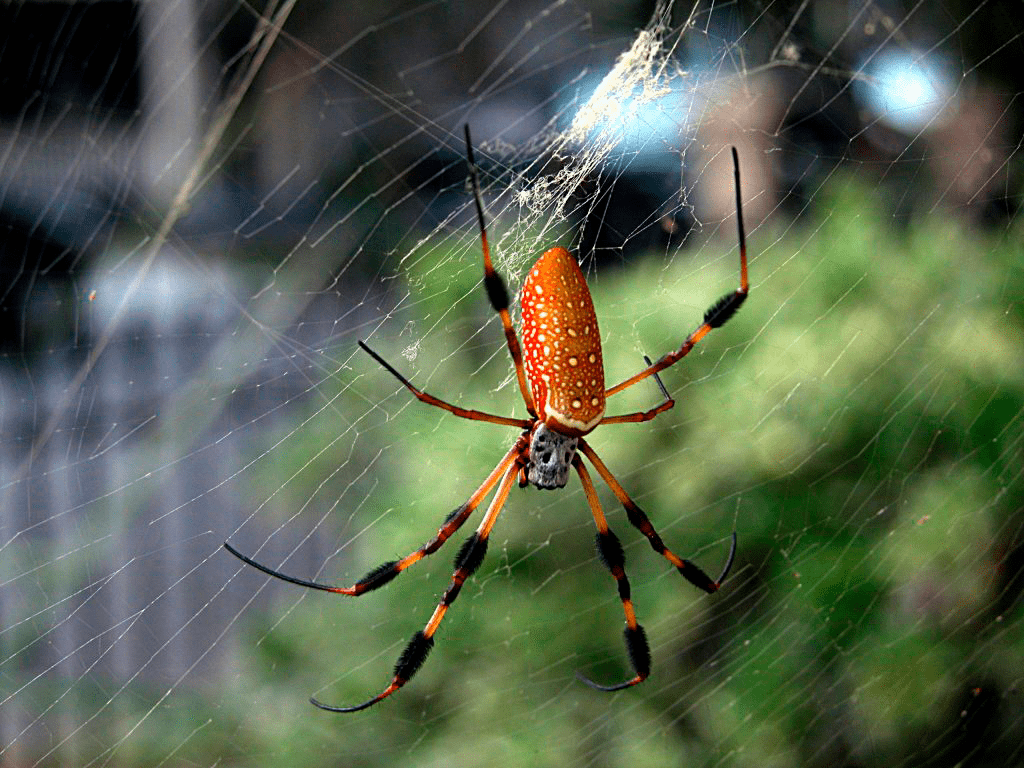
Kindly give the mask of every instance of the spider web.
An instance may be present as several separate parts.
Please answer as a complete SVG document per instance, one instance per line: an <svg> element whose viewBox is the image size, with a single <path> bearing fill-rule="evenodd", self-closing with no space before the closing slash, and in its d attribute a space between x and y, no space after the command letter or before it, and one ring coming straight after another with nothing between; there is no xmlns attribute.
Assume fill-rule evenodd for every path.
<svg viewBox="0 0 1024 768"><path fill-rule="evenodd" d="M3 217L0 362L4 511L0 521L0 754L5 765L894 765L1020 765L1024 510L1020 183L1021 19L1010 3L752 3L631 5L587 3L141 3L115 1L4 4L0 198ZM420 404L356 346L362 338L419 386L460 406L524 416L500 325L488 306L460 133L472 125L495 263L514 291L535 256L554 243L572 246L593 289L611 384L677 346L739 278L729 145L740 154L752 291L741 312L662 377L677 406L649 424L606 426L587 438L676 552L716 574L737 530L738 560L724 589L710 598L689 587L628 524L610 491L598 488L610 522L624 543L635 605L651 644L654 670L644 685L607 696L578 684L577 671L609 684L630 676L615 585L593 551L593 524L577 481L557 493L515 489L493 533L488 558L447 616L430 659L404 690L361 715L327 715L307 702L355 705L383 689L406 639L424 624L448 580L457 542L359 601L306 591L254 572L221 549L224 540L285 573L347 586L373 566L419 548L509 449L515 430L464 421ZM613 414L654 407L660 393L648 381L610 399Z"/></svg>

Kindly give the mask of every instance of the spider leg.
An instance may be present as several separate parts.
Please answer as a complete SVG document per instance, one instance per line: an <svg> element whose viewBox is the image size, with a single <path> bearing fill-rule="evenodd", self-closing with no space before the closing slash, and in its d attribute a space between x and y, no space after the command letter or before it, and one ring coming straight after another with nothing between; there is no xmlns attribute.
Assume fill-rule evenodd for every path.
<svg viewBox="0 0 1024 768"><path fill-rule="evenodd" d="M524 429L531 424L528 420L509 418L475 410L461 408L446 402L424 391L417 388L364 342L359 340L358 345L406 387L418 399L426 404L441 408L455 415L466 419L518 427Z"/></svg>
<svg viewBox="0 0 1024 768"><path fill-rule="evenodd" d="M400 560L386 562L373 569L350 587L338 587L290 576L262 564L241 553L225 541L224 546L229 552L244 562L268 575L299 586L333 593L357 596L385 585L401 572L424 557L437 551L460 527L512 465L522 450L522 437L465 503L451 512L434 537L423 546Z"/></svg>
<svg viewBox="0 0 1024 768"><path fill-rule="evenodd" d="M659 405L652 409L645 411L602 418L600 424L632 423L649 421L662 413L671 409L675 403L674 399L670 396L659 375L654 372L653 377L662 395L663 399ZM648 366L652 365L650 358L644 354L644 359Z"/></svg>
<svg viewBox="0 0 1024 768"><path fill-rule="evenodd" d="M448 609L455 601L464 583L482 563L486 553L488 538L506 500L519 470L518 464L507 465L500 485L482 521L474 533L465 541L455 558L452 579L430 619L423 629L414 634L396 663L392 681L382 692L361 704L350 707L338 707L326 705L311 697L311 703L321 709L332 712L354 712L368 708L399 690L419 670L433 646L433 637Z"/></svg>
<svg viewBox="0 0 1024 768"><path fill-rule="evenodd" d="M527 384L521 349L509 313L509 296L504 281L494 268L492 263L487 235L479 182L479 177L472 147L469 125L465 124L464 128L467 156L467 162L481 237L481 242L484 261L484 286L493 308L499 315L504 331L509 351L513 361L520 390L528 412L532 417L537 415L533 399Z"/></svg>
<svg viewBox="0 0 1024 768"><path fill-rule="evenodd" d="M747 298L749 287L745 233L742 215L739 162L736 148L732 147L734 168L739 247L740 255L740 285L738 289L721 297L705 312L703 323L689 335L677 351L667 354L637 374L606 390L605 395L609 397L673 365L687 355L696 344L708 334L711 330L722 326L733 316Z"/></svg>
<svg viewBox="0 0 1024 768"><path fill-rule="evenodd" d="M691 584L709 593L714 593L721 587L733 564L736 551L737 539L736 532L732 532L732 540L730 552L726 564L717 580L713 580L702 570L690 561L679 557L667 548L647 516L635 503L590 446L581 437L577 447L587 457L626 510L628 521L647 537L652 548L668 560Z"/></svg>
<svg viewBox="0 0 1024 768"><path fill-rule="evenodd" d="M611 692L630 687L644 681L649 676L651 663L650 651L644 630L637 621L631 598L630 585L624 569L625 557L620 541L609 527L601 507L595 488L585 467L577 454L572 462L579 476L597 527L596 543L599 556L616 581L626 620L624 636L630 660L635 672L634 677L621 683L609 686L600 685L577 672L577 677L589 686L598 690Z"/></svg>

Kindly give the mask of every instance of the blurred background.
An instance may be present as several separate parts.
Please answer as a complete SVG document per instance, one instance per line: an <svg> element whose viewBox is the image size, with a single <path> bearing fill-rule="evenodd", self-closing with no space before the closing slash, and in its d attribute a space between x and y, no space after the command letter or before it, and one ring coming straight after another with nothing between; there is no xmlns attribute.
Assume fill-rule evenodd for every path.
<svg viewBox="0 0 1024 768"><path fill-rule="evenodd" d="M160 765L1011 766L1023 763L1024 588L1024 242L1020 212L1024 22L1017 2L738 2L313 3L164 0L17 1L0 5L0 474L0 763L13 766ZM678 345L738 277L730 144L741 156L752 292L740 313L662 377L677 406L651 423L602 427L588 439L675 551L717 574L736 529L738 557L727 586L711 597L690 588L628 524L612 493L599 488L611 524L624 542L635 604L652 646L653 674L641 687L606 695L578 684L576 672L610 683L629 676L616 588L593 551L593 524L578 482L552 494L515 489L493 534L488 558L448 615L428 663L400 693L359 715L328 715L307 702L356 705L384 688L406 639L424 624L448 581L457 542L358 601L271 580L224 552L223 540L294 576L344 585L423 544L480 483L516 437L514 429L466 422L420 404L356 345L363 338L423 389L470 408L524 415L500 326L483 294L479 237L466 178L462 124L472 125L495 259L514 292L532 260L554 243L572 247L591 282L611 385ZM661 395L645 383L611 399L612 413L651 408Z"/></svg>

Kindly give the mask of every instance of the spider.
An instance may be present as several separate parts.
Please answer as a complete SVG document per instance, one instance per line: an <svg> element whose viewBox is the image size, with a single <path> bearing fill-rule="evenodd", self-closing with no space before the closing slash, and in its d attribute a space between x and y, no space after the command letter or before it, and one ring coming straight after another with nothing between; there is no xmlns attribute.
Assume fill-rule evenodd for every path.
<svg viewBox="0 0 1024 768"><path fill-rule="evenodd" d="M421 401L465 419L515 427L522 431L513 445L469 499L450 513L431 540L404 558L379 565L349 587L338 587L290 576L250 559L225 542L224 547L239 559L270 576L310 589L355 596L380 588L416 562L438 550L458 530L492 490L498 487L477 530L466 539L455 557L453 578L425 627L414 634L395 664L392 681L377 695L353 707L330 706L311 698L312 704L329 712L355 712L369 708L402 688L422 666L432 648L434 634L465 583L484 560L489 536L514 483L550 490L566 486L571 468L578 475L597 528L596 543L598 555L615 580L625 615L624 639L634 676L618 684L600 685L579 674L581 681L600 691L617 691L641 683L650 675L651 659L645 632L635 615L621 542L609 527L582 453L625 508L628 521L647 538L652 548L670 562L688 582L710 594L718 590L727 576L735 558L737 539L733 531L729 555L720 576L715 581L696 565L670 551L645 515L583 437L600 425L646 422L675 406L657 373L680 361L704 336L730 319L746 299L749 287L737 150L732 147L740 259L740 287L717 300L705 313L702 324L689 334L681 346L654 362L645 356L646 368L611 388L605 389L600 337L592 299L579 265L566 249L555 246L544 253L529 271L521 291L522 349L511 321L507 288L492 264L469 126L465 126L466 158L480 233L486 293L501 322L529 419L518 419L462 408L420 390L360 339L359 346ZM650 410L605 417L605 399L653 376L664 400Z"/></svg>

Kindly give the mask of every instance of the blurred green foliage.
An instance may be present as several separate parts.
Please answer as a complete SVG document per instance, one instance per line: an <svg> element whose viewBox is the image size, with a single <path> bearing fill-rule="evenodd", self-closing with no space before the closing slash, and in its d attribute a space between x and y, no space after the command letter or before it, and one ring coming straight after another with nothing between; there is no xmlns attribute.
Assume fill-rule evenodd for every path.
<svg viewBox="0 0 1024 768"><path fill-rule="evenodd" d="M601 428L589 440L676 551L716 573L734 527L739 534L739 558L726 588L711 598L692 590L629 526L612 496L601 489L610 521L624 543L637 609L651 641L655 669L648 683L608 696L577 684L575 670L611 683L629 675L614 584L594 555L592 523L577 482L558 494L515 490L494 534L488 559L449 613L429 662L399 694L362 714L332 716L312 709L306 696L344 705L363 701L387 684L394 660L411 633L422 626L447 580L457 542L359 602L296 593L279 583L281 614L247 614L238 667L189 710L179 706L156 723L183 717L171 739L198 764L217 753L221 765L553 765L642 766L951 765L973 753L996 765L1020 752L1024 722L1014 713L1023 655L1019 566L1024 504L1022 468L1024 239L1017 230L981 235L938 213L910 223L892 221L873 192L847 179L817 197L811 217L781 233L763 227L750 233L752 294L738 315L663 377L677 405L653 423ZM254 497L281 489L277 502L288 516L327 478L322 494L340 499L330 522L350 556L342 575L327 565L331 580L341 582L420 545L483 478L513 439L513 430L462 422L416 403L365 358L353 357L334 407L301 427L308 433ZM472 407L521 414L498 326L488 311L473 251L467 258L408 259L416 332L371 337L381 354L431 392ZM711 302L736 284L736 248L725 239L590 276L605 343L609 383L639 370L642 352L656 357L679 343ZM612 413L651 406L659 393L646 382L611 400ZM282 481L301 467L310 486ZM179 734L207 722L192 739Z"/></svg>

